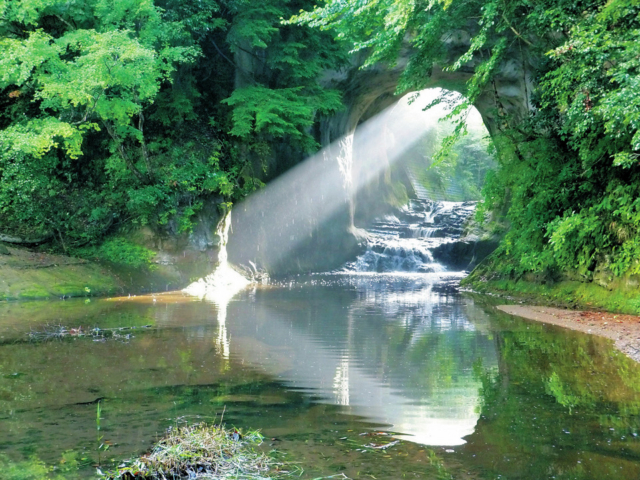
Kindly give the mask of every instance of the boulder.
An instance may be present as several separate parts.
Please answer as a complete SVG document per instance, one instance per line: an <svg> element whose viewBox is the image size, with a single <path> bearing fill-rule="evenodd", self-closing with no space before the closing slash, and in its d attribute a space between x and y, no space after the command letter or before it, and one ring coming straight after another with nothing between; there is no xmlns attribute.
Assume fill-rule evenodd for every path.
<svg viewBox="0 0 640 480"><path fill-rule="evenodd" d="M455 270L471 270L498 247L499 242L498 238L480 239L466 237L452 242L444 243L433 249L432 253L435 260L449 268Z"/></svg>

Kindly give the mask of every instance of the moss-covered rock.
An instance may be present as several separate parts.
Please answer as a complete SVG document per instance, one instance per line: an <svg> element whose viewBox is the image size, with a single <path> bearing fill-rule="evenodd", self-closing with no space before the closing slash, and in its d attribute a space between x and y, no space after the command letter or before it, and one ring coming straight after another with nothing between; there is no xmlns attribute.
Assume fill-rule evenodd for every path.
<svg viewBox="0 0 640 480"><path fill-rule="evenodd" d="M103 267L84 260L65 256L44 254L21 248L6 247L10 255L0 256L0 300L27 299L31 300L35 299L61 297L74 297L115 294L123 291L123 286L116 276Z"/></svg>
<svg viewBox="0 0 640 480"><path fill-rule="evenodd" d="M606 288L593 282L583 282L572 280L564 280L556 282L542 282L523 279L516 280L503 278L488 279L484 277L472 275L463 281L463 285L470 287L479 292L505 295L517 298L531 303L575 308L604 310L614 312L640 315L640 290L629 283L622 289L625 279L619 279L620 288Z"/></svg>

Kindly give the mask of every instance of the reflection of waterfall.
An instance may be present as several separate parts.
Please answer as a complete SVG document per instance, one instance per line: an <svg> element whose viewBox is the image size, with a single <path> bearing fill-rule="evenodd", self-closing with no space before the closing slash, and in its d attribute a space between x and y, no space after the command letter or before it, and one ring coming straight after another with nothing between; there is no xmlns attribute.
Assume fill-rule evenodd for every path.
<svg viewBox="0 0 640 480"><path fill-rule="evenodd" d="M201 297L215 295L219 292L223 291L225 292L230 291L234 293L240 290L249 284L249 281L231 267L228 261L227 246L229 235L229 231L231 224L231 210L223 218L218 225L216 232L220 239L218 258L218 264L214 272L206 277L202 278L188 286L184 291L189 294Z"/></svg>
<svg viewBox="0 0 640 480"><path fill-rule="evenodd" d="M226 324L228 301L226 302L217 302L218 310L217 323L218 321L218 335L216 339L216 348L218 352L225 360L229 360L230 354L230 340Z"/></svg>
<svg viewBox="0 0 640 480"><path fill-rule="evenodd" d="M457 294L438 293L439 287L431 284L429 275L378 280L359 276L340 278L340 289L330 288L275 289L262 291L253 302L241 301L230 303L228 328L235 344L230 358L275 376L290 388L326 402L345 407L345 411L376 423L380 429L402 433L408 440L429 445L459 445L464 443L464 437L472 433L479 416L478 411L480 382L473 374L473 364L479 361L488 369L496 365L495 343L478 330L466 315L468 307ZM289 302L296 308L281 308ZM350 292L346 296L336 292Z"/></svg>
<svg viewBox="0 0 640 480"><path fill-rule="evenodd" d="M462 235L464 223L475 209L475 202L434 202L427 200L412 200L409 204L398 211L396 215L389 215L375 221L368 229L370 233L367 251L345 267L347 272L411 272L434 273L446 271L444 267L435 261L431 252L435 247L458 238Z"/></svg>
<svg viewBox="0 0 640 480"><path fill-rule="evenodd" d="M333 388L335 396L335 403L339 405L348 406L349 404L349 355L344 355L337 366L333 384Z"/></svg>

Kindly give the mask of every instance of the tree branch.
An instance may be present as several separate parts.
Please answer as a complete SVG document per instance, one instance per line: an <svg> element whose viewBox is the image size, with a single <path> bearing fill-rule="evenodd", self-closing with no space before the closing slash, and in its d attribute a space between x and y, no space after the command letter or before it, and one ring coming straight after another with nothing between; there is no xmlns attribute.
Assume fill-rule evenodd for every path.
<svg viewBox="0 0 640 480"><path fill-rule="evenodd" d="M533 44L522 36L510 23L506 17L504 13L503 12L502 17L503 19L515 35L529 46L533 46Z"/></svg>
<svg viewBox="0 0 640 480"><path fill-rule="evenodd" d="M139 115L138 129L141 133L141 138L140 140L142 153L145 164L147 168L148 175L150 176L153 174L150 159L149 153L144 137L143 127L144 125L144 117L141 109Z"/></svg>

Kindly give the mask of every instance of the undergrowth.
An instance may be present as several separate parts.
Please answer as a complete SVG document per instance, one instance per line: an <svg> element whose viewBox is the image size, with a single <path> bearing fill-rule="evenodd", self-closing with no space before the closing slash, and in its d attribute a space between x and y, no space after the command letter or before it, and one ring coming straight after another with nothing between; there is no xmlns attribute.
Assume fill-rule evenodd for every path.
<svg viewBox="0 0 640 480"><path fill-rule="evenodd" d="M120 237L113 237L96 246L91 246L75 249L72 254L82 258L115 264L135 268L147 268L152 270L156 266L151 263L156 253L154 251Z"/></svg>

